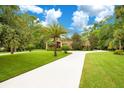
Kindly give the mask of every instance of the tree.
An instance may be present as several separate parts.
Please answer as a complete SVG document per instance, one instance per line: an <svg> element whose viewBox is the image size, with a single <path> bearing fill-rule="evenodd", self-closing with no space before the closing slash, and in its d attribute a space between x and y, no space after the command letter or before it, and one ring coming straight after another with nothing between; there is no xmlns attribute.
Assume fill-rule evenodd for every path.
<svg viewBox="0 0 124 93"><path fill-rule="evenodd" d="M48 31L47 35L51 38L53 39L54 45L54 56L57 56L57 41L56 43L57 39L57 38L61 38L59 37L67 32L65 28L62 26L58 24L52 24L48 26L47 29L47 33Z"/></svg>
<svg viewBox="0 0 124 93"><path fill-rule="evenodd" d="M72 43L72 47L74 50L78 50L82 49L82 44L81 37L78 33L74 33L72 37L71 37L73 42Z"/></svg>
<svg viewBox="0 0 124 93"><path fill-rule="evenodd" d="M19 6L13 5L10 6L6 5L1 5L0 8L0 12L1 10L0 15L0 23L8 25L14 28L16 24L15 21L17 17L17 13L20 9L19 10Z"/></svg>
<svg viewBox="0 0 124 93"><path fill-rule="evenodd" d="M98 40L99 38L98 44L98 48L101 49L108 49L109 44L113 39L114 28L113 24L104 24L103 27L102 25L100 29L99 27L99 33Z"/></svg>
<svg viewBox="0 0 124 93"><path fill-rule="evenodd" d="M40 24L38 24L36 23L33 28L32 31L33 38L33 42L35 46L35 48L39 48L38 49L40 48L45 49L45 43L47 39L45 35L44 27Z"/></svg>
<svg viewBox="0 0 124 93"><path fill-rule="evenodd" d="M19 7L14 5L10 6L5 5L1 5L0 8L0 22L2 26L1 36L0 41L1 39L1 46L5 46L5 42L7 43L7 42L13 44L10 46L13 47L15 41L16 46L17 48L18 43L17 45L17 43L16 40L13 39L13 41L11 37L9 37L6 39L10 38L9 39L10 42L8 42L8 41L3 38L5 37L1 37L5 35L6 37L8 32L8 36L11 35L9 36L13 36L13 38L17 36L15 35L16 31L14 28L16 27L15 19L16 21L17 15L18 10L19 12ZM4 33L3 31L4 29ZM3 41L4 39L5 41ZM2 45L3 43L4 45Z"/></svg>
<svg viewBox="0 0 124 93"><path fill-rule="evenodd" d="M92 31L88 37L89 42L88 46L89 45L91 49L96 49L98 44L98 38L96 34L98 33L94 31L93 33Z"/></svg>
<svg viewBox="0 0 124 93"><path fill-rule="evenodd" d="M124 30L122 29L119 29L115 30L114 36L115 40L119 41L118 42L119 50L122 50L122 42L124 39Z"/></svg>
<svg viewBox="0 0 124 93"><path fill-rule="evenodd" d="M31 45L35 46L34 45L36 42L36 37L40 38L39 37L41 36L36 36L35 37L34 32L37 32L37 26L33 24L37 24L33 22L35 21L33 20L36 20L36 17L28 14L26 13L20 13L20 10L18 6L0 6L0 22L1 24L6 26L8 28L3 30L5 31L1 34L3 34L3 36L7 33L4 33L10 31L9 32L8 36L9 35L11 35L16 34L13 36L16 36L17 34L19 41L18 39L19 43L18 41L19 45L18 43L16 46L17 47L17 46L18 45L18 49L21 50L29 49L27 48ZM6 41L5 39L2 39L2 43L3 42L4 42L8 43ZM12 33L14 32L9 29L12 29L17 32L14 33ZM16 50L17 48L16 48L15 47L15 52ZM9 30L7 31L4 30ZM9 46L9 41L8 44ZM37 41L39 41L38 39ZM13 42L15 42L14 40ZM5 41L3 41L4 40L5 40Z"/></svg>
<svg viewBox="0 0 124 93"><path fill-rule="evenodd" d="M116 21L121 23L122 22L124 21L124 5L119 5L115 6L115 13Z"/></svg>
<svg viewBox="0 0 124 93"><path fill-rule="evenodd" d="M0 22L0 37L1 35L3 26ZM0 38L0 47L1 45L1 36Z"/></svg>
<svg viewBox="0 0 124 93"><path fill-rule="evenodd" d="M19 35L16 30L11 28L7 25L3 25L3 30L1 34L1 42L4 47L9 50L10 50L11 54L13 54L16 50L18 47L20 43L18 42L20 42Z"/></svg>
<svg viewBox="0 0 124 93"><path fill-rule="evenodd" d="M114 35L115 41L118 41L119 50L123 49L122 48L123 43L122 45L124 38L124 30L123 32L124 26L124 6L122 5L118 6L116 6L115 9L115 19L116 17L115 21L116 19L115 27L115 31L113 37Z"/></svg>
<svg viewBox="0 0 124 93"><path fill-rule="evenodd" d="M34 45L32 44L28 44L28 46L27 47L30 52L31 52L34 47Z"/></svg>
<svg viewBox="0 0 124 93"><path fill-rule="evenodd" d="M36 17L32 16L28 14L25 13L19 16L20 21L19 19L18 23L18 26L20 30L21 38L20 36L21 42L20 41L21 45L21 48L26 49L26 48L29 49L30 52L29 46L31 46L31 44L34 48L35 38L36 38L34 34L34 32L37 32L37 28L38 29L36 24L35 26L34 20L36 20Z"/></svg>
<svg viewBox="0 0 124 93"><path fill-rule="evenodd" d="M0 12L1 10L0 15L0 22L3 26L2 29L1 38L0 38L2 43L2 47L3 46L7 49L11 51L11 54L13 54L16 49L17 49L19 45L19 40L20 42L19 38L19 34L17 30L17 22L18 14L17 12L19 11L19 7L14 5L11 6L3 5L1 6L0 7Z"/></svg>

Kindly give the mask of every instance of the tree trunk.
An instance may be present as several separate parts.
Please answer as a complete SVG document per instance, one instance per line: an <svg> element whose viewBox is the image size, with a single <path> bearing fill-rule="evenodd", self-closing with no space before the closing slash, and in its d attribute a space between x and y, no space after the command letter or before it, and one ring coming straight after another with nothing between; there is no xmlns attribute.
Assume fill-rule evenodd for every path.
<svg viewBox="0 0 124 93"><path fill-rule="evenodd" d="M15 53L17 50L15 46L14 51Z"/></svg>
<svg viewBox="0 0 124 93"><path fill-rule="evenodd" d="M46 41L46 50L48 50L48 43Z"/></svg>
<svg viewBox="0 0 124 93"><path fill-rule="evenodd" d="M119 40L119 50L121 50L122 49L121 40Z"/></svg>
<svg viewBox="0 0 124 93"><path fill-rule="evenodd" d="M11 54L14 54L14 48L11 46L10 50Z"/></svg>
<svg viewBox="0 0 124 93"><path fill-rule="evenodd" d="M54 56L57 56L57 47L56 42L56 38L54 36Z"/></svg>

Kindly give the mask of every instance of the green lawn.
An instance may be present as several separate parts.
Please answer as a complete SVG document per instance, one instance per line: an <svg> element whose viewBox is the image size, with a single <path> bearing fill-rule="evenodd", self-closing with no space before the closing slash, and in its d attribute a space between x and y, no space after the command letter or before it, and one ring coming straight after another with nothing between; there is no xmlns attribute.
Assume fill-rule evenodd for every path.
<svg viewBox="0 0 124 93"><path fill-rule="evenodd" d="M58 56L56 57L53 56L53 52L51 51L34 51L30 53L29 52L27 53L18 54L8 55L0 56L0 82L1 82L16 76L18 75L34 69L38 67L42 66L51 62L58 59L68 55L69 54L65 54L62 52L58 52Z"/></svg>
<svg viewBox="0 0 124 93"><path fill-rule="evenodd" d="M80 88L124 88L124 55L114 55L113 52L105 52L103 53L90 53L86 55L83 71L82 76L80 82Z"/></svg>

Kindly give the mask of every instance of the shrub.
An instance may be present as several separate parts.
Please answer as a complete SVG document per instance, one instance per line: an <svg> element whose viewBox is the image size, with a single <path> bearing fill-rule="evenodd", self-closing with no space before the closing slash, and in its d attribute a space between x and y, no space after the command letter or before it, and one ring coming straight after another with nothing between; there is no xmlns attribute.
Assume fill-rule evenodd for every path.
<svg viewBox="0 0 124 93"><path fill-rule="evenodd" d="M116 50L115 49L114 54L121 55L123 55L123 53L124 55L123 50Z"/></svg>
<svg viewBox="0 0 124 93"><path fill-rule="evenodd" d="M63 45L61 48L66 54L67 52L70 48L66 45Z"/></svg>
<svg viewBox="0 0 124 93"><path fill-rule="evenodd" d="M34 47L34 45L33 44L29 44L28 46L28 50L31 52Z"/></svg>

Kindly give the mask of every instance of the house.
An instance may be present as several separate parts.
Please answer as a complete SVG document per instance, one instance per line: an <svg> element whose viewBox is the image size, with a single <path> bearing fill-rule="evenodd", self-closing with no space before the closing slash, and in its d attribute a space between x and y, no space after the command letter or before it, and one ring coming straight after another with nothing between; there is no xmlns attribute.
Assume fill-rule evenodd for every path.
<svg viewBox="0 0 124 93"><path fill-rule="evenodd" d="M72 40L68 39L57 39L56 44L57 44L57 48L61 48L63 45L67 45L71 50L72 48ZM49 47L48 42L46 42L46 51ZM52 40L52 42L53 42L53 41Z"/></svg>
<svg viewBox="0 0 124 93"><path fill-rule="evenodd" d="M68 39L64 40L62 40L62 45L67 45L71 50L72 48L72 40Z"/></svg>

